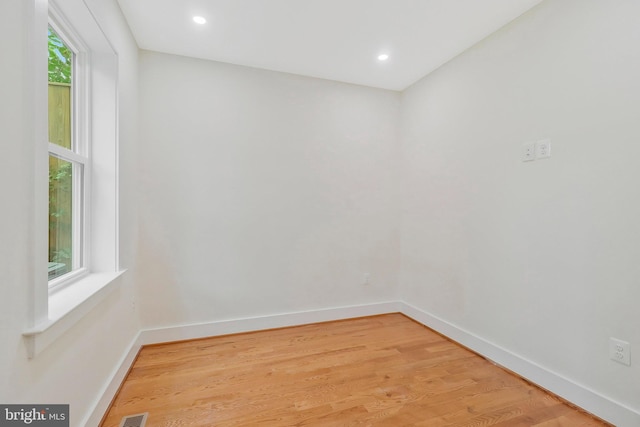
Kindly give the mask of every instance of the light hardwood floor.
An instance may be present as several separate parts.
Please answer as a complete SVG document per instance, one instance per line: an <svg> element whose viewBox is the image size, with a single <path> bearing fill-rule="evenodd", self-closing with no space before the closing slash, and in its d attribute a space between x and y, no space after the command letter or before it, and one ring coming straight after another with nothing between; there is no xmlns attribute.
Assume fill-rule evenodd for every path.
<svg viewBox="0 0 640 427"><path fill-rule="evenodd" d="M400 314L377 316L143 347L139 355L103 421L102 427L118 426L123 416L148 412L147 426L457 426L538 426L595 426L608 425L601 422Z"/></svg>

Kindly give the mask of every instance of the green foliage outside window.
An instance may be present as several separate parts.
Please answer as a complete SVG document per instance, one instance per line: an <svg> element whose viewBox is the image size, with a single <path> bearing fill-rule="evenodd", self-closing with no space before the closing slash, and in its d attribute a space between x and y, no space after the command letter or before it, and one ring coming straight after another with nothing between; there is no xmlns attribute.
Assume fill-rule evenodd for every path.
<svg viewBox="0 0 640 427"><path fill-rule="evenodd" d="M56 159L50 159L49 178L49 234L50 238L49 249L49 261L52 262L62 263L66 265L66 271L69 271L71 267L72 245L72 169L73 165L71 163Z"/></svg>
<svg viewBox="0 0 640 427"><path fill-rule="evenodd" d="M48 82L71 84L71 74L73 53L69 49L53 30L49 26L48 33Z"/></svg>

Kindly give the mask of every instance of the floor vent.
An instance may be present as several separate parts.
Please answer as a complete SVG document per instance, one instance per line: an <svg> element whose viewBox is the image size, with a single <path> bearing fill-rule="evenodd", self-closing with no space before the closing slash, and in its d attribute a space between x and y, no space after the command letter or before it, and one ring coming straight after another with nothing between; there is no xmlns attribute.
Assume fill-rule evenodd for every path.
<svg viewBox="0 0 640 427"><path fill-rule="evenodd" d="M143 413L141 414L131 415L123 418L121 422L120 427L144 427L147 419L148 413Z"/></svg>

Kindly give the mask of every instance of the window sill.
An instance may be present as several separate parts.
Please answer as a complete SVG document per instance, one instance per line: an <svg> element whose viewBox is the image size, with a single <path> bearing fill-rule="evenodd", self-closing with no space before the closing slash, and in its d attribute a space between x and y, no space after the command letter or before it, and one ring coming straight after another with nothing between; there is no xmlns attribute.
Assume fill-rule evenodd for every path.
<svg viewBox="0 0 640 427"><path fill-rule="evenodd" d="M126 270L109 273L95 273L82 278L72 285L59 290L49 296L49 311L48 319L23 333L27 346L28 357L33 358L39 354L68 330L102 301L115 289L115 285L120 282L115 280L122 275Z"/></svg>

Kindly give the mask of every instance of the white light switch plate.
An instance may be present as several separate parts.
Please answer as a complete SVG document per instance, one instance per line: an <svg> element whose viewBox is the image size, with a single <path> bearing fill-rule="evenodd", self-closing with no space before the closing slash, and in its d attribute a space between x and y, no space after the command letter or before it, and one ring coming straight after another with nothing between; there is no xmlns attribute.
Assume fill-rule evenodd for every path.
<svg viewBox="0 0 640 427"><path fill-rule="evenodd" d="M522 161L526 162L528 161L532 161L536 159L536 144L535 142L531 142L529 143L523 144L522 149Z"/></svg>
<svg viewBox="0 0 640 427"><path fill-rule="evenodd" d="M548 138L543 140L537 141L535 145L536 147L536 151L535 155L536 159L539 159L551 157L551 142Z"/></svg>

